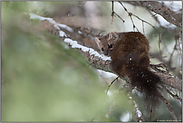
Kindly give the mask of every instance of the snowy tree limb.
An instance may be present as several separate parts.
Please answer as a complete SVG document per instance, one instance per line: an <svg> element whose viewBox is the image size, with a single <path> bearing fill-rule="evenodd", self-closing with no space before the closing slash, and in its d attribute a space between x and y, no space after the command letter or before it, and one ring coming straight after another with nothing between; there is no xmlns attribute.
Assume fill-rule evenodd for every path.
<svg viewBox="0 0 183 123"><path fill-rule="evenodd" d="M90 65L97 69L103 70L107 72L111 72L114 73L110 68L110 58L108 58L102 55L97 52L98 48L97 48L93 38L91 38L92 34L90 35L86 34L83 30L82 32L84 33L79 33L77 32L81 30L78 30L74 27L70 27L66 25L64 26L58 26L63 24L61 24L57 23L53 20L49 18L42 18L41 27L46 29L52 33L58 35L62 38L64 39L68 36L70 36L66 39L70 38L72 43L72 40L76 41L79 44L77 45L81 45L81 44L85 47L90 48L92 49L84 50L81 46L79 47L74 47L76 46L72 47L76 49L80 52L81 52L90 63ZM182 89L182 81L178 78L177 78L165 73L156 72L155 74L157 74L160 78L162 82L166 85L170 86L181 91ZM68 29L71 30L73 31L68 31ZM78 35L82 35L81 37ZM71 43L68 45L72 45ZM80 38L83 37L85 38Z"/></svg>
<svg viewBox="0 0 183 123"><path fill-rule="evenodd" d="M126 2L135 6L140 6L144 7L150 11L156 12L155 13L160 15L169 22L181 28L182 28L182 13L177 13L166 6L162 3L154 1L126 1Z"/></svg>
<svg viewBox="0 0 183 123"><path fill-rule="evenodd" d="M79 29L73 26L69 26L62 24L58 23L54 20L51 18L47 18L32 14L31 17L31 19L39 19L42 21L40 27L41 28L45 29L58 36L63 40L60 41L63 41L67 43L70 47L78 50L90 63L90 65L97 69L103 70L103 71L115 73L110 69L110 63L111 59L110 58L100 54L100 52L94 40L95 35L92 34L92 33L82 29ZM166 87L171 87L173 88L181 91L182 87L182 82L180 79L170 75L166 73L156 72L154 73L159 76L164 85L166 85ZM177 120L172 108L168 101L162 96L162 100L166 105L169 110L171 115L174 120Z"/></svg>

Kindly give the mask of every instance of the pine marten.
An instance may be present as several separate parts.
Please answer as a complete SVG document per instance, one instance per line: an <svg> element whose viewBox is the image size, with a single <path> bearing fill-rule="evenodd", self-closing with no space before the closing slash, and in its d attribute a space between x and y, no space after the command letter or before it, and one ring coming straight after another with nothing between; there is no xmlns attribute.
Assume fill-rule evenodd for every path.
<svg viewBox="0 0 183 123"><path fill-rule="evenodd" d="M137 87L137 91L138 89L144 96L144 98L147 103L151 103L151 106L156 105L156 104L159 100L160 93L158 89L158 83L160 83L160 79L158 76L148 69L150 61L149 60L149 53L148 55L149 49L149 43L145 36L139 32L123 32L119 33L115 32L112 32L100 38L95 38L95 42L96 42L98 46L104 54L104 55L111 56L112 61L110 63L112 70L122 77L128 77L133 87Z"/></svg>

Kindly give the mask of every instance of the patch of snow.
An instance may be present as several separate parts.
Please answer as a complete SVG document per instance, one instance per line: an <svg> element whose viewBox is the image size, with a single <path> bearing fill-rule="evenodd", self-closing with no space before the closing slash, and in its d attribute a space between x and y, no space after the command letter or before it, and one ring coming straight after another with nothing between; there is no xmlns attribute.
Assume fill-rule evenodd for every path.
<svg viewBox="0 0 183 123"><path fill-rule="evenodd" d="M182 9L182 1L158 1L158 2L163 3L165 4L165 6L166 6L172 10L176 12L182 12L181 8ZM181 11L180 11L181 10Z"/></svg>
<svg viewBox="0 0 183 123"><path fill-rule="evenodd" d="M61 29L56 25L54 25L55 28L59 30Z"/></svg>
<svg viewBox="0 0 183 123"><path fill-rule="evenodd" d="M73 29L68 26L63 24L58 24L57 22L58 27L59 25L60 27L65 29L70 32L73 32Z"/></svg>
<svg viewBox="0 0 183 123"><path fill-rule="evenodd" d="M152 12L154 16L155 14L155 18L156 16L158 20L159 21L161 26L171 28L173 29L177 27L176 26L170 23L164 19L161 15L157 14L156 14L153 12Z"/></svg>
<svg viewBox="0 0 183 123"><path fill-rule="evenodd" d="M94 49L83 46L77 43L77 41L73 41L73 40L69 38L65 38L64 41L65 42L70 44L72 48L75 48L80 49L84 52L89 52L91 56L92 55L96 56L100 58L101 58L101 59L106 61L107 60L111 60L111 58L100 54L96 51Z"/></svg>
<svg viewBox="0 0 183 123"><path fill-rule="evenodd" d="M135 101L133 101L135 105L137 115L139 116L137 117L141 117L142 115L141 111L139 110Z"/></svg>
<svg viewBox="0 0 183 123"><path fill-rule="evenodd" d="M47 20L51 23L55 25L53 26L57 26L55 27L57 28L61 27L61 28L65 29L70 32L73 32L73 29L66 25L57 23L56 21L51 18L47 17L43 17L33 13L29 13L30 17L30 19L39 19L40 21ZM59 26L60 27L58 27L58 26Z"/></svg>
<svg viewBox="0 0 183 123"><path fill-rule="evenodd" d="M63 37L67 37L66 33L62 31L59 31L59 36Z"/></svg>
<svg viewBox="0 0 183 123"><path fill-rule="evenodd" d="M110 90L108 90L107 95L110 96L113 94Z"/></svg>
<svg viewBox="0 0 183 123"><path fill-rule="evenodd" d="M84 52L89 52L91 56L92 55L96 56L102 59L103 60L108 61L106 60L111 60L111 57L108 57L102 54L102 55L100 54L96 51L94 49L83 46L77 43L77 41L73 41L73 40L69 38L65 38L64 41L65 42L70 44L72 48L76 48L80 49ZM67 30L67 31L72 32L73 32L73 29L66 25L58 23L54 20L51 18L47 17L43 17L33 13L29 13L30 17L30 19L39 19L40 21L47 20L54 25L55 28L60 29L59 27L60 27ZM66 33L62 31L59 31L59 36L64 37L64 36L67 37ZM80 33L82 32L77 32Z"/></svg>
<svg viewBox="0 0 183 123"><path fill-rule="evenodd" d="M128 122L130 118L130 113L128 111L125 115L121 115L120 120L123 122Z"/></svg>
<svg viewBox="0 0 183 123"><path fill-rule="evenodd" d="M82 32L80 31L77 32L80 34L82 34Z"/></svg>
<svg viewBox="0 0 183 123"><path fill-rule="evenodd" d="M101 70L97 69L97 70L102 77L103 78L110 78L114 77L114 78L118 76L112 73Z"/></svg>

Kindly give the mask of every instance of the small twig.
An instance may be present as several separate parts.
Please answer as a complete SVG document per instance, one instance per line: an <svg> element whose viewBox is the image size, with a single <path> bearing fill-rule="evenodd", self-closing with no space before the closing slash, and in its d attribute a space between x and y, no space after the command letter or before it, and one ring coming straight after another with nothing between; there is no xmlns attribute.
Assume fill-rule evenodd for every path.
<svg viewBox="0 0 183 123"><path fill-rule="evenodd" d="M110 87L119 77L119 76L113 80L108 87L106 93L107 94Z"/></svg>
<svg viewBox="0 0 183 123"><path fill-rule="evenodd" d="M165 99L167 98L165 98L161 95L160 94L160 98L163 102L163 104L164 102L167 107L173 119L174 120L178 121L178 120L174 112L172 107L168 101Z"/></svg>
<svg viewBox="0 0 183 123"><path fill-rule="evenodd" d="M143 34L145 35L144 25L144 21L142 21L142 22Z"/></svg>
<svg viewBox="0 0 183 123"><path fill-rule="evenodd" d="M134 21L133 23L132 15L134 14L130 13L129 14L129 15L133 25L133 30L136 28L138 32L139 32L138 28L136 27Z"/></svg>
<svg viewBox="0 0 183 123"><path fill-rule="evenodd" d="M114 15L115 15L123 21L124 24L125 20L124 20L115 12L114 11L114 1L112 1L112 12L111 17L112 15L112 20L111 24L112 24Z"/></svg>
<svg viewBox="0 0 183 123"><path fill-rule="evenodd" d="M135 29L136 28L139 33L139 31L137 27L136 27L131 16L133 15L131 14L133 13L129 12L128 11L122 3L121 1L118 1L122 6L124 9L128 14L129 15L133 25L133 29Z"/></svg>
<svg viewBox="0 0 183 123"><path fill-rule="evenodd" d="M160 33L159 32L159 37L158 46L161 59L162 59L162 53L163 51L161 49L161 44L160 46L161 42L162 42ZM163 62L162 60L161 62Z"/></svg>
<svg viewBox="0 0 183 123"><path fill-rule="evenodd" d="M111 25L113 21L114 11L114 1L112 1L112 15L111 13L112 18Z"/></svg>
<svg viewBox="0 0 183 123"><path fill-rule="evenodd" d="M169 62L170 67L171 66L173 54L175 53L176 47L177 44L175 44L172 52L170 55ZM176 43L178 42L174 42Z"/></svg>
<svg viewBox="0 0 183 123"><path fill-rule="evenodd" d="M150 23L142 19L136 15L132 14L132 16L133 16L145 23L147 23L149 25L159 33L159 31L154 27L156 26L154 26Z"/></svg>
<svg viewBox="0 0 183 123"><path fill-rule="evenodd" d="M116 14L118 18L119 17L123 22L124 24L125 20L124 20L115 12L114 11L115 16Z"/></svg>

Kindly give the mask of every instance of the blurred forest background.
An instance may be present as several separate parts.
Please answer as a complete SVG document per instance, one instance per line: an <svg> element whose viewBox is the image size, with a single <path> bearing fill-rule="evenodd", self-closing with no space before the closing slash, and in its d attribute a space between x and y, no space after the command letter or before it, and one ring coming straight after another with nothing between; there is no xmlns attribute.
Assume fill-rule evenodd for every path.
<svg viewBox="0 0 183 123"><path fill-rule="evenodd" d="M99 32L103 35L113 31L120 32L135 31L128 15L119 3L115 2L114 10L126 21L124 22L116 16L112 19L111 15L112 11L112 2L37 2L30 1L24 2L3 1L1 4L1 70L1 120L4 122L37 122L41 121L45 122L62 121L78 122L87 121L103 121L107 122L114 121L136 121L138 114L134 111L133 102L130 102L126 93L119 90L125 82L117 81L112 85L108 94L105 94L108 84L117 76L109 76L104 72L100 72L92 67L88 61L78 52L74 49L70 48L65 48L67 44L64 43L59 37L54 35L43 29L39 25L40 21L36 20L30 20L28 13L31 12L46 17L50 17L61 23L73 26L87 28L97 35ZM182 53L181 34L182 30L178 27L172 27L162 28L146 9L125 3L124 4L129 11L153 25L161 34L162 43L161 47L164 64L166 63L171 74L181 79L182 73ZM158 41L159 37L158 33L149 24L143 24L138 18L133 18L136 27L148 37L150 45L151 64L157 64L162 62L162 59L158 59L159 49ZM150 118L154 121L161 120L171 120L171 117L166 107L162 103L157 111L159 116L155 115ZM182 115L181 108L181 104L169 97L168 98L174 108L175 113L180 120ZM149 117L149 113L143 112L146 117ZM142 102L141 98L138 98L139 102ZM142 110L144 107L139 105Z"/></svg>

